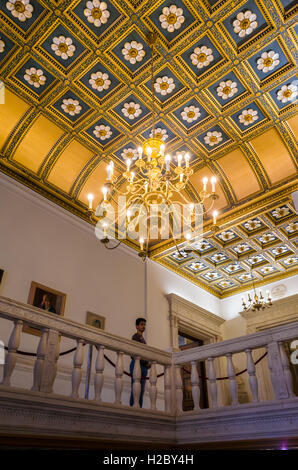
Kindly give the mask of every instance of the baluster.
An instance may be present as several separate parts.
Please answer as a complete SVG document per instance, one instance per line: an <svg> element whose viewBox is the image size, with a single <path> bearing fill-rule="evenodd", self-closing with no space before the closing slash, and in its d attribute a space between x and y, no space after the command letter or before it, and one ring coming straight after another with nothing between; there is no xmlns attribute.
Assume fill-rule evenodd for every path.
<svg viewBox="0 0 298 470"><path fill-rule="evenodd" d="M278 342L280 351L282 365L285 379L287 388L288 389L289 397L295 397L294 390L293 378L290 370L288 357L285 351L284 345L283 342Z"/></svg>
<svg viewBox="0 0 298 470"><path fill-rule="evenodd" d="M58 332L56 343L54 355L54 360L52 368L52 374L50 384L50 393L53 393L53 388L55 380L57 374L58 366L58 361L60 354L60 336Z"/></svg>
<svg viewBox="0 0 298 470"><path fill-rule="evenodd" d="M172 394L171 385L171 367L170 365L166 365L164 368L164 384L165 404L165 410L166 412L170 412L171 408L171 392Z"/></svg>
<svg viewBox="0 0 298 470"><path fill-rule="evenodd" d="M16 364L17 358L17 350L19 346L23 321L17 319L14 323L14 327L9 340L8 345L8 350L4 366L4 372L3 376L2 385L10 386L10 380Z"/></svg>
<svg viewBox="0 0 298 470"><path fill-rule="evenodd" d="M104 346L100 345L98 349L98 352L95 366L96 372L94 383L95 391L95 400L101 402L101 394L104 381L104 373L103 375L104 367Z"/></svg>
<svg viewBox="0 0 298 470"><path fill-rule="evenodd" d="M42 369L42 374L40 386L39 391L47 393L53 393L53 386L55 379L57 371L57 363L59 356L60 343L59 338L59 332L50 328L48 331L46 349L45 357Z"/></svg>
<svg viewBox="0 0 298 470"><path fill-rule="evenodd" d="M74 368L72 374L72 392L71 397L74 398L79 398L78 390L80 385L82 376L82 372L81 368L83 363L83 341L84 340L81 339L77 340L77 348L74 357Z"/></svg>
<svg viewBox="0 0 298 470"><path fill-rule="evenodd" d="M238 385L236 381L235 371L232 359L232 354L230 353L226 355L227 359L227 367L229 379L229 388L232 400L232 405L237 405L239 404L238 399Z"/></svg>
<svg viewBox="0 0 298 470"><path fill-rule="evenodd" d="M199 410L200 408L200 395L199 380L199 376L196 361L191 361L191 378L192 390L192 394L194 405L194 410Z"/></svg>
<svg viewBox="0 0 298 470"><path fill-rule="evenodd" d="M151 364L151 370L150 368L149 378L150 386L149 393L151 405L151 410L156 410L157 389L156 385L157 381L156 361L153 361Z"/></svg>
<svg viewBox="0 0 298 470"><path fill-rule="evenodd" d="M252 353L250 349L246 349L245 352L246 352L247 360L247 369L249 376L249 381L251 392L252 392L253 402L257 402L259 401L258 394L258 382L256 376L256 370L254 362L252 357Z"/></svg>
<svg viewBox="0 0 298 470"><path fill-rule="evenodd" d="M33 391L40 391L42 376L45 357L47 346L48 332L49 330L45 328L46 329L42 329L41 336L37 350L36 360L35 360L33 376L33 385L31 389Z"/></svg>
<svg viewBox="0 0 298 470"><path fill-rule="evenodd" d="M214 358L210 357L207 360L207 366L209 383L210 399L210 408L215 408L218 406L217 399L217 387L215 370L214 365Z"/></svg>
<svg viewBox="0 0 298 470"><path fill-rule="evenodd" d="M115 404L117 404L121 405L121 396L123 384L123 352L119 351L118 353L117 351L117 358L115 370L115 377L116 375L115 382Z"/></svg>
<svg viewBox="0 0 298 470"><path fill-rule="evenodd" d="M276 401L277 400L288 398L289 397L287 386L283 372L283 363L282 365L281 355L278 343L276 341L272 341L267 345L268 357L268 365L270 372L271 381L273 388Z"/></svg>
<svg viewBox="0 0 298 470"><path fill-rule="evenodd" d="M134 379L133 386L133 393L134 403L133 407L138 408L140 408L140 404L139 402L141 390L141 382L140 384L141 376L140 358L138 355L135 359L135 362L133 372L133 381Z"/></svg>
<svg viewBox="0 0 298 470"><path fill-rule="evenodd" d="M177 414L182 414L183 412L183 383L181 373L181 367L178 365L175 366L176 384L176 400Z"/></svg>

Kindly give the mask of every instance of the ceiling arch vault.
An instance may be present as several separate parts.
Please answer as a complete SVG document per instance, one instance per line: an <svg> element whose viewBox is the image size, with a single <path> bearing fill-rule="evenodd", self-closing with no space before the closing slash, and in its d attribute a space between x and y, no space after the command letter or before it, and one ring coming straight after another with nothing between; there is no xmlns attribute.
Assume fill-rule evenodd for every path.
<svg viewBox="0 0 298 470"><path fill-rule="evenodd" d="M138 147L149 135L151 126L150 83L150 50L146 42L147 32L154 31L158 38L154 59L155 69L154 79L168 77L174 85L166 95L156 92L157 125L163 130L168 149L172 154L184 150L191 154L190 165L194 171L186 194L196 199L204 176L217 176L220 233L210 233L211 220L205 220L205 240L190 254L179 255L170 239L151 246L151 258L219 297L224 297L247 288L253 276L258 285L297 273L297 215L292 204L291 193L297 189L297 138L298 126L297 107L298 85L297 75L298 9L297 2L290 0L105 0L2 0L0 8L0 65L1 93L5 95L4 103L0 105L0 170L86 220L87 193L98 193L106 178L106 162L114 160L116 174L120 176L125 167L125 149ZM132 117L123 112L125 103L131 103L139 110ZM207 138L208 131L217 137L214 143Z"/></svg>

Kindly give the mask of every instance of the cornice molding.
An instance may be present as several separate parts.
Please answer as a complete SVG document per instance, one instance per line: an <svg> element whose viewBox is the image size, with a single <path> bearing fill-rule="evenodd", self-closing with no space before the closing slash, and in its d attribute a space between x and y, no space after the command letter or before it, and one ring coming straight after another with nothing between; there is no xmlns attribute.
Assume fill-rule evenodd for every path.
<svg viewBox="0 0 298 470"><path fill-rule="evenodd" d="M179 330L191 336L203 340L205 344L221 340L221 334L220 327L226 320L189 301L180 297L172 293L167 295L166 295L169 305L171 335L171 339L173 351L179 350L178 338Z"/></svg>
<svg viewBox="0 0 298 470"><path fill-rule="evenodd" d="M166 295L166 296L170 305L171 311L174 314L178 315L190 313L194 314L194 313L208 321L215 324L213 326L219 326L226 321L219 316L177 295L173 293Z"/></svg>

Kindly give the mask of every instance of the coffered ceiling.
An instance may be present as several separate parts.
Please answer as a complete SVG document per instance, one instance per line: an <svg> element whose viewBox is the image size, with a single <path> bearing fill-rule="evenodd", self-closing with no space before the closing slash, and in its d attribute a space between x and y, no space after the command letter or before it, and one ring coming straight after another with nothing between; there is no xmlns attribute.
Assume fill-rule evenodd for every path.
<svg viewBox="0 0 298 470"><path fill-rule="evenodd" d="M0 77L5 86L5 103L0 105L0 170L18 180L86 220L87 196L89 192L97 194L96 203L100 200L100 190L106 179L106 162L114 160L117 175L121 175L128 152L132 154L151 132L150 77L150 51L146 43L146 34L154 30L159 38L154 59L158 126L170 153L189 151L194 172L187 190L194 203L202 186L202 177L216 175L218 186L219 231L215 234L210 231L211 219L205 219L205 241L189 255L181 258L170 239L152 246L150 257L219 296L229 295L246 287L252 275L260 284L297 272L297 219L290 195L297 187L297 106L298 84L296 67L298 34L296 1L287 0L251 0L247 1L221 0L172 0L168 1L138 0L101 2L97 0L3 0L0 5ZM137 248L133 241L127 243Z"/></svg>

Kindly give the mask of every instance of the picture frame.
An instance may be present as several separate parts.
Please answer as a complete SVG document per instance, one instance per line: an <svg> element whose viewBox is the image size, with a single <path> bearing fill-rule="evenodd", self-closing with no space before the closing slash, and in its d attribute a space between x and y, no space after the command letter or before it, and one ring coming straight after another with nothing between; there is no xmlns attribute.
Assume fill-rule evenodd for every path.
<svg viewBox="0 0 298 470"><path fill-rule="evenodd" d="M89 311L87 311L86 318L86 324L95 328L104 330L105 328L105 317L102 316L91 312Z"/></svg>
<svg viewBox="0 0 298 470"><path fill-rule="evenodd" d="M48 304L44 303L46 297L50 303L50 307L48 311L49 312L60 316L64 316L65 305L66 301L66 294L50 287L40 284L32 280L29 292L28 299L27 303L36 307L40 308L44 311L47 311ZM23 332L39 336L42 334L37 328L31 327L27 325L23 325Z"/></svg>

